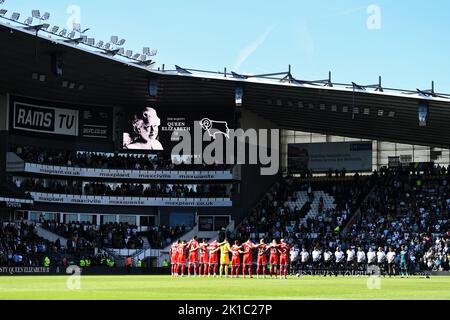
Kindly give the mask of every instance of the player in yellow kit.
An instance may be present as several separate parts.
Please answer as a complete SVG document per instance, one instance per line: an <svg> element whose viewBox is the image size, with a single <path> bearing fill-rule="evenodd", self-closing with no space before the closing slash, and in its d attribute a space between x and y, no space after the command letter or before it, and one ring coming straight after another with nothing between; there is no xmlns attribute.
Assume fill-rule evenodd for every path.
<svg viewBox="0 0 450 320"><path fill-rule="evenodd" d="M225 238L223 242L219 243L220 249L220 267L219 271L220 277L222 277L224 269L225 269L225 274L228 278L228 274L230 262L229 254L231 250L231 248L227 238Z"/></svg>

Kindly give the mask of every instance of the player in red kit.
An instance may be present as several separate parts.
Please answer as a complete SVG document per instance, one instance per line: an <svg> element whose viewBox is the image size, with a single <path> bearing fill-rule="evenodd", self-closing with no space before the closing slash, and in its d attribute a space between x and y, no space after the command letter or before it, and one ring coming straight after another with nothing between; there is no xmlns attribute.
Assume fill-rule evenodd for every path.
<svg viewBox="0 0 450 320"><path fill-rule="evenodd" d="M279 262L279 252L278 250L279 246L276 241L275 238L267 248L269 251L270 249L270 256L269 260L270 268L270 276L272 277L273 275L277 276L277 269Z"/></svg>
<svg viewBox="0 0 450 320"><path fill-rule="evenodd" d="M284 239L281 239L281 244L279 245L280 259L280 280L283 276L284 273L285 280L287 277L287 273L289 261L290 247L285 241Z"/></svg>
<svg viewBox="0 0 450 320"><path fill-rule="evenodd" d="M266 278L266 269L267 259L266 255L267 247L264 241L264 239L261 239L259 244L254 247L258 249L257 265L257 269L256 274L259 279L260 269L262 266L262 270L264 278Z"/></svg>
<svg viewBox="0 0 450 320"><path fill-rule="evenodd" d="M178 245L178 270L177 274L182 276L183 278L184 274L186 265L187 245L186 241L184 239L181 244Z"/></svg>
<svg viewBox="0 0 450 320"><path fill-rule="evenodd" d="M209 263L208 278L211 274L213 268L214 274L215 277L217 274L217 268L219 260L218 254L219 248L220 250L217 240L215 240L209 245L208 249L210 250Z"/></svg>
<svg viewBox="0 0 450 320"><path fill-rule="evenodd" d="M198 262L199 245L198 243L197 236L193 236L195 237L191 240L190 240L187 247L189 251L188 275L189 278L191 275L191 268L193 264L194 270L194 276L197 276Z"/></svg>
<svg viewBox="0 0 450 320"><path fill-rule="evenodd" d="M206 276L208 269L209 258L208 255L208 244L206 239L203 239L202 243L199 244L200 257L199 276L201 276L202 274L202 270L203 268L203 276Z"/></svg>
<svg viewBox="0 0 450 320"><path fill-rule="evenodd" d="M243 257L243 277L245 278L246 267L248 269L248 273L251 279L252 277L252 266L253 262L252 251L254 249L254 245L251 241L251 239L247 239L249 240L242 245Z"/></svg>
<svg viewBox="0 0 450 320"><path fill-rule="evenodd" d="M233 277L234 274L237 279L239 276L239 272L241 263L240 254L241 252L242 254L241 248L242 247L237 244L240 243L236 240L233 246L231 247L232 259L231 277Z"/></svg>
<svg viewBox="0 0 450 320"><path fill-rule="evenodd" d="M173 276L177 276L178 274L178 246L181 242L179 239L177 243L173 243L170 249L171 265L171 275Z"/></svg>

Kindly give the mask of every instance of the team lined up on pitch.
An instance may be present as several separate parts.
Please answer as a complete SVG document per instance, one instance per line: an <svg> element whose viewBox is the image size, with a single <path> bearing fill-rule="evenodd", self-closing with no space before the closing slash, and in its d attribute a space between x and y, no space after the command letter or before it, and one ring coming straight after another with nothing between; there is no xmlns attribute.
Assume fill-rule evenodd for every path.
<svg viewBox="0 0 450 320"><path fill-rule="evenodd" d="M253 250L257 249L257 263L256 276L258 279L262 270L262 276L266 279L267 252L269 252L270 276L273 277L287 278L289 261L290 246L282 238L279 245L275 239L270 244L266 244L262 238L259 244L254 244L250 239L241 245L236 240L232 247L226 238L223 242L214 241L209 244L205 238L200 244L196 236L187 243L185 240L172 244L170 251L171 263L171 272L172 276L184 276L187 263L187 276L209 276L229 277L229 269L231 266L231 277L239 278L241 267L243 277L249 276L252 279ZM219 251L220 253L220 264L219 261ZM232 257L230 262L230 253ZM241 261L241 253L242 255L242 264Z"/></svg>

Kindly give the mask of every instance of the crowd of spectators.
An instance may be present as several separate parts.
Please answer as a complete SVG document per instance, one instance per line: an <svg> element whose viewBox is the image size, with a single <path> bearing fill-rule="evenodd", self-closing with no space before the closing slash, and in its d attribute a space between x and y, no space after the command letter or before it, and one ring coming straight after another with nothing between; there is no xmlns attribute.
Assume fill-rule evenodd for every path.
<svg viewBox="0 0 450 320"><path fill-rule="evenodd" d="M152 226L148 228L147 235L148 240L152 248L164 248L170 245L179 238L187 232L186 226L185 225L173 227L166 226Z"/></svg>
<svg viewBox="0 0 450 320"><path fill-rule="evenodd" d="M291 243L308 247L316 243L330 244L336 241L336 236L344 227L372 187L374 181L374 177L362 177L356 175L351 177L327 180L317 182L307 179L287 178L278 183L274 187L243 221L237 229L236 236L241 240L263 236L268 239L284 238ZM335 198L335 208L326 210L323 205L323 199L319 199L318 214L306 219L306 224L301 221L309 211L314 200L314 191L325 190ZM296 207L292 210L288 203L295 201L295 195L296 191L307 191L310 198L303 208Z"/></svg>
<svg viewBox="0 0 450 320"><path fill-rule="evenodd" d="M144 240L138 235L137 226L126 223L110 223L101 225L101 226L86 222L79 222L61 223L54 221L42 221L42 227L67 239L67 249L70 250L74 248L99 247L122 249L139 249L143 248Z"/></svg>
<svg viewBox="0 0 450 320"><path fill-rule="evenodd" d="M213 165L197 164L191 159L188 163L174 164L169 156L158 154L149 155L147 154L109 154L97 152L81 152L65 150L55 150L30 146L12 146L10 150L14 152L26 162L31 163L47 165L72 167L110 169L133 170L148 170L152 171L161 170L192 170L203 171L208 170L213 171L230 170L230 165L215 164Z"/></svg>
<svg viewBox="0 0 450 320"><path fill-rule="evenodd" d="M21 266L25 267L38 266L43 266L43 261L45 257L52 257L64 252L64 251L59 241L54 243L42 238L38 236L35 226L31 224L27 224L23 222L18 222L16 223L10 223L0 224L0 266Z"/></svg>
<svg viewBox="0 0 450 320"><path fill-rule="evenodd" d="M231 196L231 192L227 185L219 184L179 185L175 184L142 184L124 183L120 184L114 183L109 184L96 182L88 183L83 183L79 181L66 181L42 179L31 178L23 180L16 180L16 185L26 192L36 192L62 194L104 196L137 197L159 197L182 198L226 198Z"/></svg>
<svg viewBox="0 0 450 320"><path fill-rule="evenodd" d="M241 241L260 238L273 239L284 238L296 248L305 248L311 254L314 248L330 249L333 253L338 246L345 252L359 247L367 253L369 249L387 252L392 248L398 253L402 247L406 246L413 270L449 270L449 250L450 225L449 214L450 210L449 169L437 166L428 168L420 173L409 168L390 169L384 168L368 177L338 175L337 177L328 176L320 182L306 175L299 179L290 177L277 184L252 211L237 228L234 236ZM303 208L290 208L287 202L295 200L295 191L307 190L312 202L315 191L324 190L335 198L335 208L324 210L323 206L319 205L317 214L304 225L300 222L310 208L308 201Z"/></svg>
<svg viewBox="0 0 450 320"><path fill-rule="evenodd" d="M79 222L61 223L54 221L43 220L41 223L42 227L67 239L68 239L67 250L72 251L77 248L95 248L132 249L140 249L144 248L144 238L147 237L150 248L158 249L164 248L183 235L187 231L185 226L170 227L163 225L162 226L156 225L148 226L146 231L141 232L137 226L126 223L110 223L99 225L86 222Z"/></svg>
<svg viewBox="0 0 450 320"><path fill-rule="evenodd" d="M60 240L52 242L38 236L36 225L19 221L0 224L0 267L49 267L60 268L59 272L64 273L67 267L74 265L85 267L101 266L110 267L116 266L116 262L104 253L94 253L93 247L99 247L121 249L138 249L143 247L143 236L139 235L137 227L126 223L112 223L99 226L87 223L72 222L65 224L52 221L42 221L39 226L68 239L67 246L62 245ZM151 248L162 248L171 243L186 232L186 227L171 228L163 226L152 226L145 234L149 240Z"/></svg>
<svg viewBox="0 0 450 320"><path fill-rule="evenodd" d="M369 198L363 204L361 208L361 215L357 218L346 236L342 239L345 246L353 246L366 248L373 247L381 247L386 250L391 247L398 251L403 246L407 246L411 261L418 265L422 269L435 270L448 269L448 249L450 233L450 191L449 186L450 176L446 169L437 168L426 175L413 174L408 170L390 170L379 180Z"/></svg>
<svg viewBox="0 0 450 320"><path fill-rule="evenodd" d="M9 224L5 225L1 224L0 227L0 265L3 266L22 265L27 266L31 265L33 260L35 259L33 254L40 252L44 253L47 249L45 245L34 232L34 229L24 224L17 224L19 225Z"/></svg>

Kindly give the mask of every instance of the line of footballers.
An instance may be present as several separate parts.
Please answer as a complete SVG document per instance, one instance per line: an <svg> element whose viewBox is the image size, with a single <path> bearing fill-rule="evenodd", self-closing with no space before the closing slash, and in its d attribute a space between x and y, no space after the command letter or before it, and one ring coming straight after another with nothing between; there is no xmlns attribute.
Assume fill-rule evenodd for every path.
<svg viewBox="0 0 450 320"><path fill-rule="evenodd" d="M214 241L209 244L205 238L199 243L196 236L187 243L185 240L172 244L170 251L171 263L171 273L173 277L184 276L187 263L187 276L201 276L228 277L231 266L231 277L239 278L241 267L243 279L247 276L252 278L253 258L253 251L257 249L257 261L256 276L258 279L261 274L266 279L267 254L269 253L270 277L274 277L287 278L288 272L290 247L282 238L278 244L275 239L268 245L262 238L258 244L254 244L250 239L246 242L240 245L237 240L232 247L227 238L222 242Z"/></svg>
<svg viewBox="0 0 450 320"><path fill-rule="evenodd" d="M294 254L295 258L291 259L295 261L295 265L290 269L300 269L302 271L310 271L314 274L320 271L365 271L368 267L377 266L382 274L393 276L399 273L402 276L409 276L408 269L409 257L409 253L406 246L402 246L398 256L395 249L391 247L386 254L381 246L376 253L371 247L366 254L360 246L356 252L354 247L349 248L345 253L338 246L334 254L328 249L322 250L317 247L310 254L304 247L298 257L298 253Z"/></svg>

